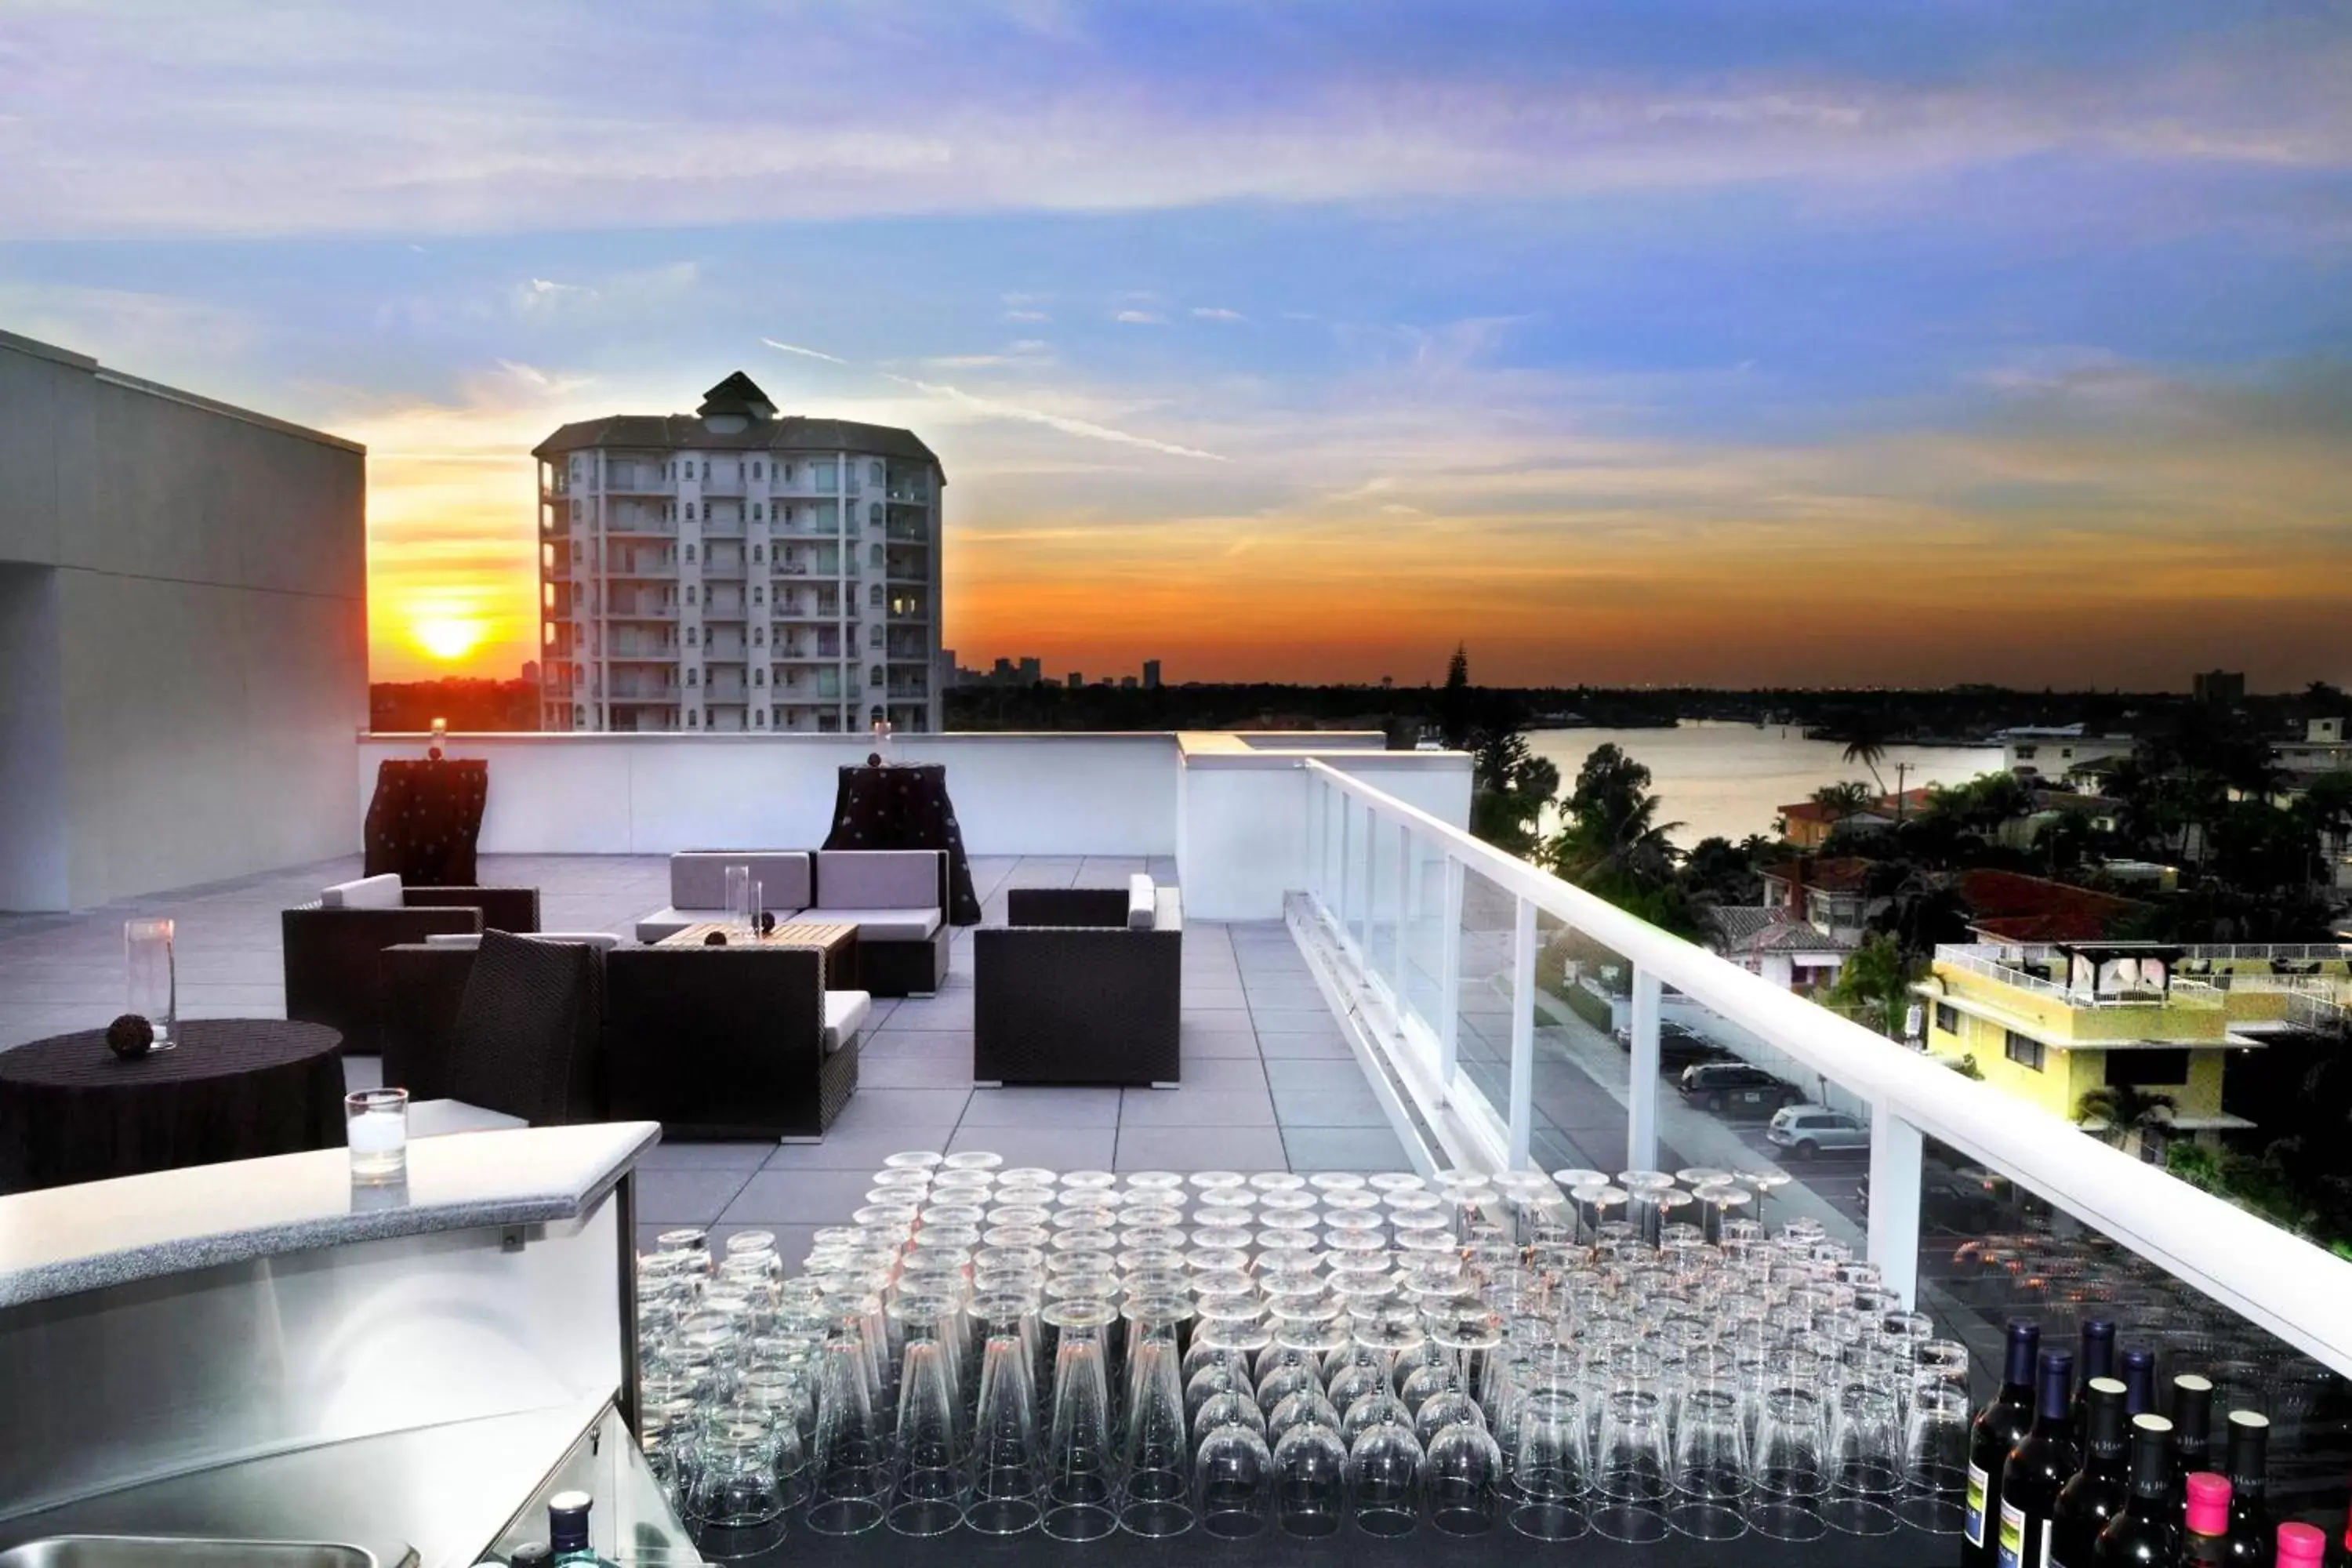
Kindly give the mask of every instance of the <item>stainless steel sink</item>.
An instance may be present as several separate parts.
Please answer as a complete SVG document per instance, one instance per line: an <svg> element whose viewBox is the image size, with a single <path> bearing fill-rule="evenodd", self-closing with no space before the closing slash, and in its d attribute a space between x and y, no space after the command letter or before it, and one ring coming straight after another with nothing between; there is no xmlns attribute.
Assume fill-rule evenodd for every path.
<svg viewBox="0 0 2352 1568"><path fill-rule="evenodd" d="M109 1535L66 1535L36 1540L0 1552L0 1568L383 1568L375 1553L357 1546L334 1543Z"/></svg>

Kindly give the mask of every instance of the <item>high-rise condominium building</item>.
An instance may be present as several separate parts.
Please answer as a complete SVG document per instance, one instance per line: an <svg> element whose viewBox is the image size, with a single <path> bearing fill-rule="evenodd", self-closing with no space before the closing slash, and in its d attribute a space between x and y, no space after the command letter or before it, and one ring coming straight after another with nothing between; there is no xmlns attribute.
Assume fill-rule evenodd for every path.
<svg viewBox="0 0 2352 1568"><path fill-rule="evenodd" d="M909 431L845 421L780 416L764 393L740 371L709 391L696 416L617 416L563 426L533 450L540 465L542 725L546 730L830 732L860 731L885 715L898 731L938 730L942 471L934 454Z"/></svg>

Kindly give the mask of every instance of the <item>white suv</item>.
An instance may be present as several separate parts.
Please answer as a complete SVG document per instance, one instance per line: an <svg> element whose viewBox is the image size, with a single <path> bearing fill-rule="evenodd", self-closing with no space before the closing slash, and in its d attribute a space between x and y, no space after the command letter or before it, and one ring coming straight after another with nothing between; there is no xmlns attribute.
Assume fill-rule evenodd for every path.
<svg viewBox="0 0 2352 1568"><path fill-rule="evenodd" d="M1868 1149L1869 1130L1854 1117L1815 1105L1783 1108L1772 1117L1765 1134L1769 1142L1789 1151L1795 1159L1811 1159L1825 1150Z"/></svg>

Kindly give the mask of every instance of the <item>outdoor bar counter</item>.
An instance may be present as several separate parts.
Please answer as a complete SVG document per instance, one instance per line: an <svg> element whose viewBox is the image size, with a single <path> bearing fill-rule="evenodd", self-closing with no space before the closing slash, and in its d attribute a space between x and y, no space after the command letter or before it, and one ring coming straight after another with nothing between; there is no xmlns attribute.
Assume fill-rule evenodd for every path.
<svg viewBox="0 0 2352 1568"><path fill-rule="evenodd" d="M543 1497L562 1486L583 1486L596 1496L599 1551L646 1561L695 1562L621 1424L631 1399L632 1167L660 1135L656 1123L618 1123L420 1139L409 1144L406 1180L386 1187L354 1186L344 1149L180 1170L0 1198L0 1378L10 1416L0 1427L0 1558L33 1542L88 1534L337 1543L367 1551L382 1567L463 1568L494 1547L543 1533Z"/></svg>

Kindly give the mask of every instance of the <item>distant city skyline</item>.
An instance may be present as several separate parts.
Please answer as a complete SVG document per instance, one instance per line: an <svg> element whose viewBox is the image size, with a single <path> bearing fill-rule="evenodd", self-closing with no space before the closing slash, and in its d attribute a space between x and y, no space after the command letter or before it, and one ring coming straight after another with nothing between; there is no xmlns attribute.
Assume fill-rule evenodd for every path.
<svg viewBox="0 0 2352 1568"><path fill-rule="evenodd" d="M1719 0L1339 8L1135 8L1069 3L657 12L597 0L526 7L152 6L14 6L0 27L0 327L368 444L373 675L509 672L537 654L530 445L566 420L693 406L703 387L744 369L789 412L912 428L948 477L942 641L981 662L1017 651L1064 675L1165 661L1168 680L1434 681L1457 640L1485 683L2183 687L2192 670L2244 669L2256 690L2352 679L2352 17L2340 6L1757 7Z"/></svg>

